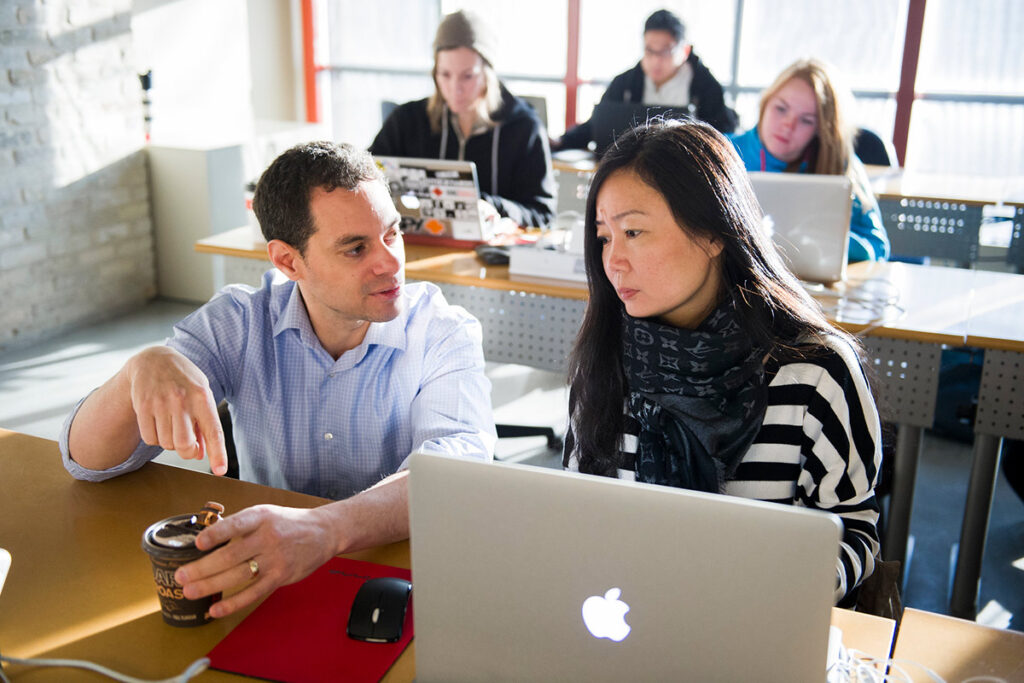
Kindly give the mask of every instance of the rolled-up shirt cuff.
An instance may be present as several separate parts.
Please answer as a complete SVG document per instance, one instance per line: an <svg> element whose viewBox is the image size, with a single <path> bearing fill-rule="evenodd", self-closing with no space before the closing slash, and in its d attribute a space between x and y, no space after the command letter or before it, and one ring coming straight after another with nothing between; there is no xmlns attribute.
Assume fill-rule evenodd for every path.
<svg viewBox="0 0 1024 683"><path fill-rule="evenodd" d="M411 456L416 452L462 457L489 462L493 461L493 455L496 437L493 433L480 432L474 436L462 435L458 437L444 437L428 440L421 443L418 449L407 456L399 466L398 471L408 469Z"/></svg>
<svg viewBox="0 0 1024 683"><path fill-rule="evenodd" d="M64 467L75 479L87 481L103 481L137 469L161 453L163 449L158 446L150 446L141 441L132 453L124 462L104 470L95 470L84 467L71 458L69 446L69 436L71 425L84 402L92 392L80 400L74 407L64 422L58 441Z"/></svg>

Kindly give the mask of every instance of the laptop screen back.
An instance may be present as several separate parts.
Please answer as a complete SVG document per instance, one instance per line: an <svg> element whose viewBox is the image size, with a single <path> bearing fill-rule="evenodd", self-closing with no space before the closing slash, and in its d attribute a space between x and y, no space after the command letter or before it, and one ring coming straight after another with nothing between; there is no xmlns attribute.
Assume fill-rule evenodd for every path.
<svg viewBox="0 0 1024 683"><path fill-rule="evenodd" d="M402 218L402 229L407 243L445 244L470 247L485 242L493 236L485 232L485 224L479 212L478 203L481 198L475 164L470 161L460 161L379 156L375 159L385 175L396 207Z"/></svg>
<svg viewBox="0 0 1024 683"><path fill-rule="evenodd" d="M840 529L838 518L823 512L533 467L415 454L409 467L411 542L418 681L580 680L695 680L824 681Z"/></svg>
<svg viewBox="0 0 1024 683"><path fill-rule="evenodd" d="M785 173L751 172L749 176L755 194L765 216L765 227L771 231L773 240L793 273L802 280L815 283L831 283L845 280L852 201L851 181L846 176Z"/></svg>
<svg viewBox="0 0 1024 683"><path fill-rule="evenodd" d="M602 102L595 105L590 121L592 138L596 146L595 152L599 156L624 132L638 125L659 117L665 120L691 118L691 107L669 107L630 102Z"/></svg>

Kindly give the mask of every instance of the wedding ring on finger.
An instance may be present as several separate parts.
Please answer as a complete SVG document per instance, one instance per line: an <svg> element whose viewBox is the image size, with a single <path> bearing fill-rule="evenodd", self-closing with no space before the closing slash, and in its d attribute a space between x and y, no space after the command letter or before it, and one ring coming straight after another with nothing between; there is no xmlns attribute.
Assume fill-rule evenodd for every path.
<svg viewBox="0 0 1024 683"><path fill-rule="evenodd" d="M251 578L256 578L259 573L259 568L258 563L255 558L248 560L248 567L250 572Z"/></svg>

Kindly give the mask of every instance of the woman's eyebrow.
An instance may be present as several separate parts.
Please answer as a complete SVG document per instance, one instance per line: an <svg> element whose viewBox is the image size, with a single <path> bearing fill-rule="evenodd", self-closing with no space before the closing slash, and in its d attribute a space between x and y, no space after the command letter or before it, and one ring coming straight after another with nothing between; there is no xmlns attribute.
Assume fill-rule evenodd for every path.
<svg viewBox="0 0 1024 683"><path fill-rule="evenodd" d="M639 215L646 215L646 212L640 209L629 209L613 216L612 215L612 219L617 221L627 216L636 214Z"/></svg>

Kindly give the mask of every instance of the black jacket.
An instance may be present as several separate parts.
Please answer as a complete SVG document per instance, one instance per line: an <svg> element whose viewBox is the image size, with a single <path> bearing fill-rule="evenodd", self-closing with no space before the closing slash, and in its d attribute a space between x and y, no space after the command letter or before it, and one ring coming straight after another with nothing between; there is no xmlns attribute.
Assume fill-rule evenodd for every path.
<svg viewBox="0 0 1024 683"><path fill-rule="evenodd" d="M738 118L735 112L725 105L722 87L696 54L692 50L686 62L691 66L693 73L690 89L690 100L695 110L695 117L708 123L723 133L733 133L738 123ZM645 81L641 65L639 61L633 68L615 77L601 98L601 102L642 102ZM561 141L563 149L585 149L593 138L589 119L567 131Z"/></svg>
<svg viewBox="0 0 1024 683"><path fill-rule="evenodd" d="M506 216L521 226L543 227L554 217L555 199L550 150L546 131L532 108L522 100L512 95L502 86L503 105L494 118L496 126L483 133L471 137L466 141L464 159L475 162L482 196L495 207L500 215ZM387 119L369 149L373 155L425 158L458 159L459 142L455 131L448 129L446 149L441 150L442 133L431 130L427 112L427 99L406 103L396 108ZM498 139L495 164L492 156L495 135Z"/></svg>

